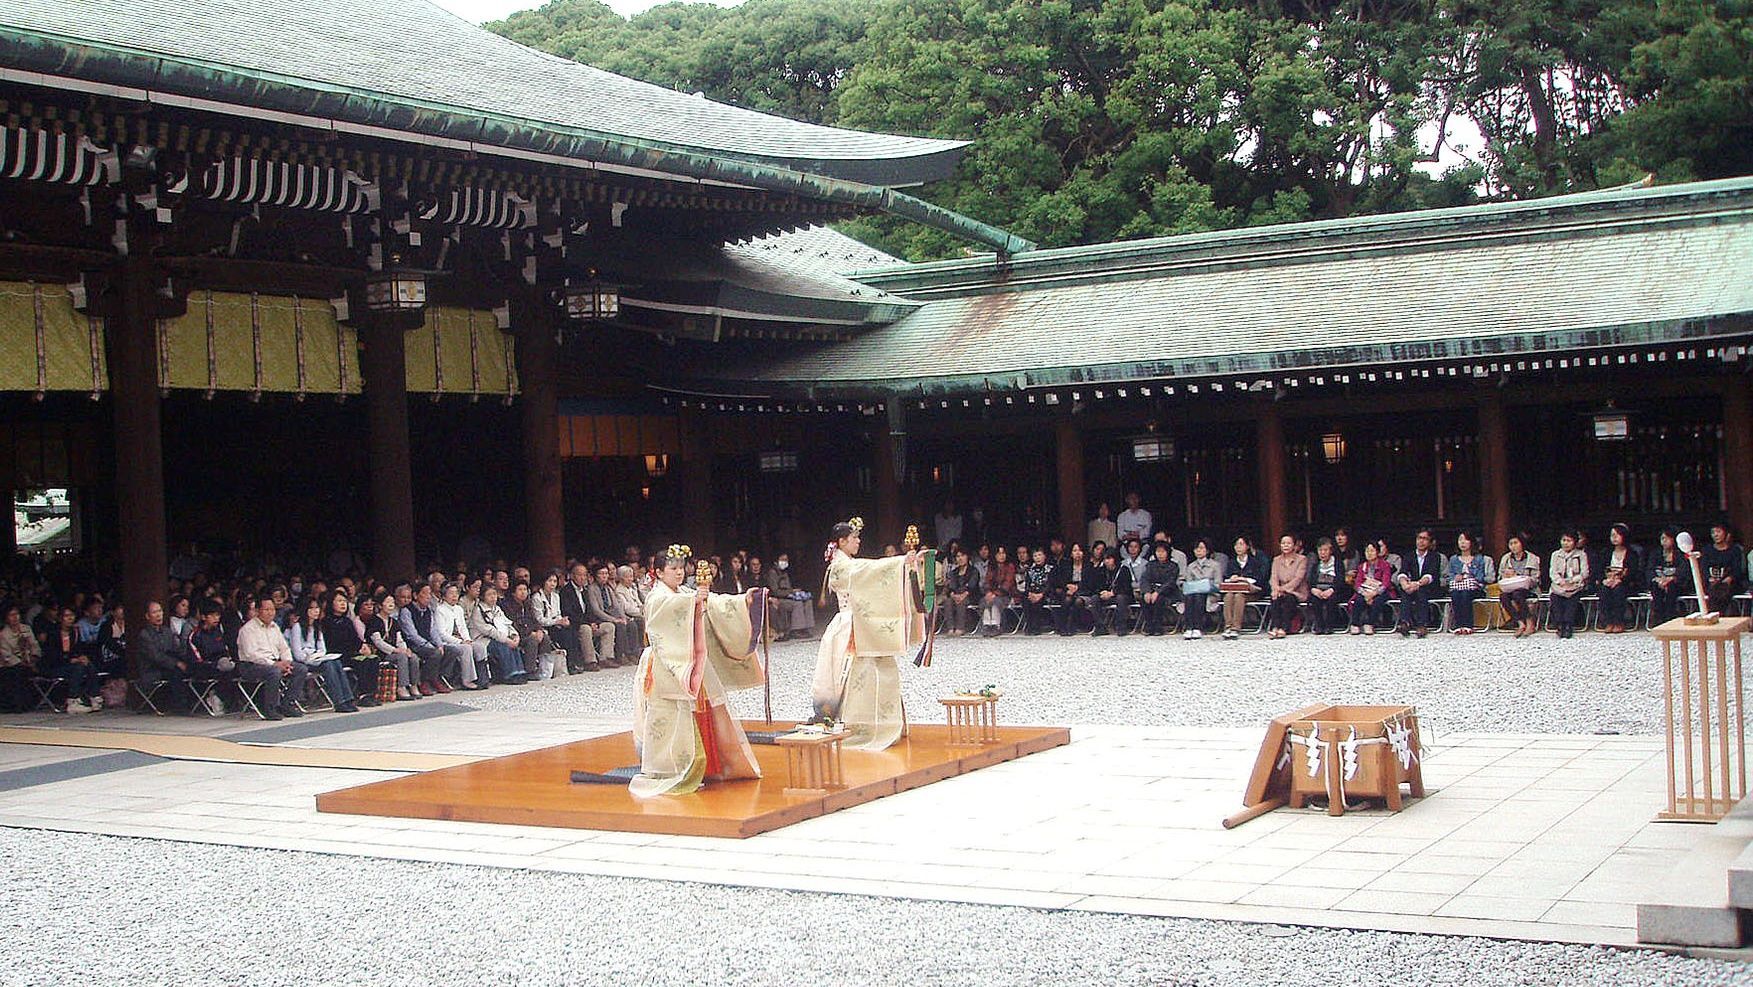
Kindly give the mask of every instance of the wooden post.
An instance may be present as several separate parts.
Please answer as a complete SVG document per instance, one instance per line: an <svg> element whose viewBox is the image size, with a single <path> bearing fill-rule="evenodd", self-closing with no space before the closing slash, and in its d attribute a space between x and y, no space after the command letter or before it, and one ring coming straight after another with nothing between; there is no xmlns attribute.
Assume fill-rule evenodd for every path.
<svg viewBox="0 0 1753 987"><path fill-rule="evenodd" d="M1084 444L1082 434L1074 422L1067 420L1057 423L1055 428L1059 518L1061 535L1068 544L1080 543L1084 538L1086 509L1085 498Z"/></svg>
<svg viewBox="0 0 1753 987"><path fill-rule="evenodd" d="M898 439L886 429L878 429L875 434L874 481L877 500L877 519L876 532L879 541L897 543L903 528L901 501L895 444ZM880 554L880 543L867 547L871 555Z"/></svg>
<svg viewBox="0 0 1753 987"><path fill-rule="evenodd" d="M1478 407L1479 461L1481 473L1481 495L1485 545L1487 554L1507 552L1507 540L1511 531L1511 517L1507 423L1501 392L1497 387L1488 387L1480 393Z"/></svg>
<svg viewBox="0 0 1753 987"><path fill-rule="evenodd" d="M1288 507L1286 489L1286 452L1281 409L1276 401L1267 400L1258 403L1256 422L1258 471L1261 506L1261 520L1263 527L1257 543L1263 546L1274 545L1279 537L1286 533L1288 524Z"/></svg>
<svg viewBox="0 0 1753 987"><path fill-rule="evenodd" d="M372 538L372 572L391 582L412 575L416 566L414 546L411 457L408 421L404 329L381 316L366 315L361 334L363 387L367 401L370 507Z"/></svg>
<svg viewBox="0 0 1753 987"><path fill-rule="evenodd" d="M115 471L123 597L132 624L143 627L145 604L166 599L168 559L162 445L161 406L158 381L153 269L149 261L136 256L123 259L118 266L114 302L105 313L110 391L113 402ZM142 635L130 634L127 658L129 679L137 679Z"/></svg>
<svg viewBox="0 0 1753 987"><path fill-rule="evenodd" d="M687 532L692 544L701 545L703 553L716 537L716 531L712 492L711 448L705 437L704 412L684 406L678 413L679 445L678 480L682 495L682 531Z"/></svg>
<svg viewBox="0 0 1753 987"><path fill-rule="evenodd" d="M1747 466L1753 462L1753 391L1748 376L1735 374L1724 378L1722 391L1724 436L1722 462L1728 467L1723 471L1726 512L1737 537L1744 543L1753 536L1753 474Z"/></svg>
<svg viewBox="0 0 1753 987"><path fill-rule="evenodd" d="M553 306L519 292L511 296L513 326L516 333L516 364L521 391L520 408L526 523L526 559L534 573L560 567L566 559L563 489L557 430L559 421L555 380L559 355L556 343Z"/></svg>
<svg viewBox="0 0 1753 987"><path fill-rule="evenodd" d="M12 423L0 423L0 491L10 500L15 497L18 486L16 455L17 438ZM16 526L9 503L6 519L0 526L0 563L9 562L18 551Z"/></svg>

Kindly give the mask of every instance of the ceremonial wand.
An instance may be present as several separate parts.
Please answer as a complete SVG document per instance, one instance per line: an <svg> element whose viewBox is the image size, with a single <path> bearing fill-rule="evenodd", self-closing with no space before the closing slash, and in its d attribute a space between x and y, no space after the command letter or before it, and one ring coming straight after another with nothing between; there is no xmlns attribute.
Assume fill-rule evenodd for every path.
<svg viewBox="0 0 1753 987"><path fill-rule="evenodd" d="M928 549L920 555L920 570L916 575L910 574L910 578L917 578L919 587L919 604L924 616L924 640L921 648L914 660L915 667L929 667L931 663L935 633L936 585L936 550ZM905 550L911 553L917 551L921 540L917 525L908 525L902 542Z"/></svg>
<svg viewBox="0 0 1753 987"><path fill-rule="evenodd" d="M1718 614L1709 611L1699 552L1695 551L1694 539L1689 532L1682 531L1675 538L1676 546L1689 560L1697 598L1698 613L1686 618L1688 624L1715 624L1718 620Z"/></svg>

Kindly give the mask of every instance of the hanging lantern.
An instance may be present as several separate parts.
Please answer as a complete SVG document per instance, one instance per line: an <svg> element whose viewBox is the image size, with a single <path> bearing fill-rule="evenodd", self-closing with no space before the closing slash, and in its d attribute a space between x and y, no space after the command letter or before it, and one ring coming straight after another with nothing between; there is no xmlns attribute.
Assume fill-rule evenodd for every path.
<svg viewBox="0 0 1753 987"><path fill-rule="evenodd" d="M364 298L367 309L377 313L411 312L423 309L427 302L427 280L424 273L401 267L399 256L392 256L390 264L368 276L365 283Z"/></svg>
<svg viewBox="0 0 1753 987"><path fill-rule="evenodd" d="M644 459L645 471L648 477L657 478L665 476L668 470L668 454L645 454Z"/></svg>
<svg viewBox="0 0 1753 987"><path fill-rule="evenodd" d="M1336 464L1344 460L1347 450L1345 438L1342 433L1335 431L1323 435L1321 439L1322 449L1325 461L1329 464Z"/></svg>
<svg viewBox="0 0 1753 987"><path fill-rule="evenodd" d="M593 269L586 280L580 281L567 280L563 298L566 315L574 322L604 322L611 321L618 317L620 300L618 286L601 281Z"/></svg>

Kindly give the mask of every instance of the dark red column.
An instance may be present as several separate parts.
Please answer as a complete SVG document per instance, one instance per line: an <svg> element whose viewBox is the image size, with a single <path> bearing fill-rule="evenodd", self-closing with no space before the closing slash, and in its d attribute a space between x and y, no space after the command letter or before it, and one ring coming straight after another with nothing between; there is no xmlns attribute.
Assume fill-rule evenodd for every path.
<svg viewBox="0 0 1753 987"><path fill-rule="evenodd" d="M526 557L533 573L561 566L566 558L563 488L558 440L557 365L559 356L550 307L513 297L512 316L516 335L516 360L521 393L520 402L526 517Z"/></svg>
<svg viewBox="0 0 1753 987"><path fill-rule="evenodd" d="M1511 532L1512 514L1510 499L1507 421L1501 392L1492 386L1480 394L1478 405L1478 432L1479 436L1483 533L1487 552L1501 553L1507 550L1507 540Z"/></svg>
<svg viewBox="0 0 1753 987"><path fill-rule="evenodd" d="M1723 402L1724 445L1723 453L1726 511L1736 536L1745 545L1753 536L1753 393L1747 376L1738 374L1723 379Z"/></svg>
<svg viewBox="0 0 1753 987"><path fill-rule="evenodd" d="M1085 502L1084 447L1082 434L1072 421L1057 422L1055 430L1059 520L1061 534L1069 545L1081 542L1084 536L1086 507Z"/></svg>
<svg viewBox="0 0 1753 987"><path fill-rule="evenodd" d="M709 550L717 536L712 493L711 447L706 437L702 411L683 407L678 414L679 435L681 452L677 466L678 481L681 487L683 515L681 533L696 549Z"/></svg>
<svg viewBox="0 0 1753 987"><path fill-rule="evenodd" d="M160 395L158 381L153 272L148 261L129 257L118 264L113 302L106 314L107 362L114 417L113 427L122 597L134 626L141 626L146 603L166 598L168 567ZM139 666L140 635L129 635L129 678L134 678Z"/></svg>
<svg viewBox="0 0 1753 987"><path fill-rule="evenodd" d="M376 317L368 317L361 332L363 385L367 402L373 573L390 583L415 572L411 460L408 420L404 331L399 325L381 324Z"/></svg>
<svg viewBox="0 0 1753 987"><path fill-rule="evenodd" d="M1261 521L1263 526L1259 543L1270 556L1279 537L1288 530L1288 503L1286 489L1286 450L1281 409L1277 402L1268 400L1257 405L1257 450Z"/></svg>
<svg viewBox="0 0 1753 987"><path fill-rule="evenodd" d="M873 555L880 554L880 545L891 543L899 545L905 531L905 523L902 517L901 496L895 445L897 441L904 441L904 437L899 439L885 430L879 429L875 437L874 483L877 500L877 518L873 537L867 534L867 540L875 542L867 552Z"/></svg>

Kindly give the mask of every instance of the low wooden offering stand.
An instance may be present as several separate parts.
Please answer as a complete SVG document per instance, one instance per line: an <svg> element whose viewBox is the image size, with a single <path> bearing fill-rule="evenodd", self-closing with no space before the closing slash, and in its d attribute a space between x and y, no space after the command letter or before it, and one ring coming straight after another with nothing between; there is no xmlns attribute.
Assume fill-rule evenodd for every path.
<svg viewBox="0 0 1753 987"><path fill-rule="evenodd" d="M1658 820L1713 823L1723 818L1748 792L1741 638L1753 624L1747 617L1713 617L1706 619L1676 618L1652 629L1651 636L1662 645L1668 791L1668 806L1657 816Z"/></svg>
<svg viewBox="0 0 1753 987"><path fill-rule="evenodd" d="M966 693L942 698L938 701L945 707L949 726L948 746L981 746L998 741L996 714L997 695Z"/></svg>
<svg viewBox="0 0 1753 987"><path fill-rule="evenodd" d="M785 796L820 796L846 787L842 763L842 742L851 734L843 729L835 732L794 732L777 737L774 742L785 751L787 756L788 784L783 790Z"/></svg>
<svg viewBox="0 0 1753 987"><path fill-rule="evenodd" d="M1353 706L1314 704L1271 720L1244 797L1245 809L1223 820L1227 830L1282 806L1301 808L1309 798L1327 797L1329 815L1338 816L1345 812L1347 797L1382 799L1393 812L1402 809L1401 784L1407 785L1412 798L1424 797L1416 708L1409 706Z"/></svg>

